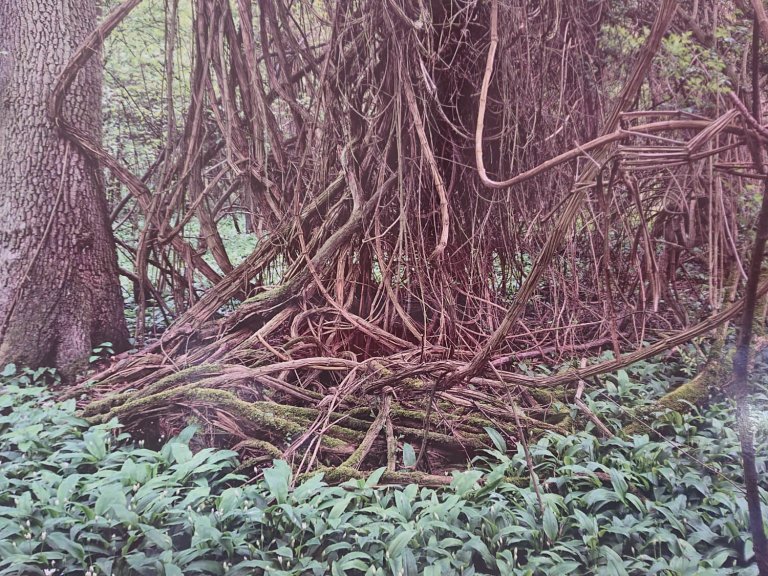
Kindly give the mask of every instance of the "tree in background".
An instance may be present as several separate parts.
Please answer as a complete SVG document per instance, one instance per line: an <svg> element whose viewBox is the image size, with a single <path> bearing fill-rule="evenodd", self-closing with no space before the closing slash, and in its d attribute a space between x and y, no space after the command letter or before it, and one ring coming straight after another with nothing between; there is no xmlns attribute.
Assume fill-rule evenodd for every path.
<svg viewBox="0 0 768 576"><path fill-rule="evenodd" d="M85 37L95 28L99 13L95 3L82 0L66 3L25 0L0 4L0 219L0 364L13 361L30 366L55 366L68 378L83 368L93 345L109 341L116 350L128 348L128 335L123 316L123 303L118 281L117 264L99 167L59 134L47 113L47 104L59 74ZM62 110L68 121L98 141L101 135L101 62L94 57L80 72Z"/></svg>

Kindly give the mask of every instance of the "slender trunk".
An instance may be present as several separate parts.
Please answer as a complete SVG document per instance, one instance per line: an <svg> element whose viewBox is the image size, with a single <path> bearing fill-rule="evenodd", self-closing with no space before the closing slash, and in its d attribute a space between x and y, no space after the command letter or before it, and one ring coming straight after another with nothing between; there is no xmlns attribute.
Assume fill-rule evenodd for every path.
<svg viewBox="0 0 768 576"><path fill-rule="evenodd" d="M733 362L734 381L733 386L737 409L737 424L742 454L745 488L749 514L750 530L752 534L754 551L761 576L768 576L768 545L763 524L759 488L759 479L756 466L754 439L754 427L750 413L749 397L751 392L748 380L748 363L752 332L752 326L757 299L756 293L761 271L762 261L768 236L768 183L765 183L755 242L753 249L746 290L744 310Z"/></svg>

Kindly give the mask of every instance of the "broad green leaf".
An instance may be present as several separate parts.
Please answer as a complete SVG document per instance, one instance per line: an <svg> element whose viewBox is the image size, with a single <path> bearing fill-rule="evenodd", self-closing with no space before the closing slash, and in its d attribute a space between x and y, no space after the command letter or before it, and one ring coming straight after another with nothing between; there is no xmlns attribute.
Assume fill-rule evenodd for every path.
<svg viewBox="0 0 768 576"><path fill-rule="evenodd" d="M192 452L187 445L179 442L174 442L170 444L170 450L174 460L178 464L184 464L190 461L193 457Z"/></svg>
<svg viewBox="0 0 768 576"><path fill-rule="evenodd" d="M211 542L218 542L221 536L221 532L212 525L211 520L208 516L197 516L194 520L194 533L192 539L192 546L201 546Z"/></svg>
<svg viewBox="0 0 768 576"><path fill-rule="evenodd" d="M219 498L217 509L223 514L226 514L235 510L242 500L242 490L239 488L229 488L224 490Z"/></svg>
<svg viewBox="0 0 768 576"><path fill-rule="evenodd" d="M628 490L628 485L626 481L623 473L615 469L609 469L609 473L611 480L612 485L614 490L620 499L624 500Z"/></svg>
<svg viewBox="0 0 768 576"><path fill-rule="evenodd" d="M371 473L365 482L365 487L369 488L374 487L377 485L379 481L386 471L386 467L380 467Z"/></svg>
<svg viewBox="0 0 768 576"><path fill-rule="evenodd" d="M172 546L172 540L168 534L152 526L141 524L140 528L147 539L147 541L161 550L170 550Z"/></svg>
<svg viewBox="0 0 768 576"><path fill-rule="evenodd" d="M323 482L324 474L319 472L303 482L294 489L293 494L293 498L295 502L300 503L317 495L326 485L324 481Z"/></svg>
<svg viewBox="0 0 768 576"><path fill-rule="evenodd" d="M52 532L46 536L46 544L55 550L59 550L65 552L79 561L82 561L85 557L85 549L78 543L69 538L65 535L59 532Z"/></svg>
<svg viewBox="0 0 768 576"><path fill-rule="evenodd" d="M1 373L0 371L0 377L10 377L16 374L17 370L16 365L13 363L8 363L10 364L6 364L2 371Z"/></svg>
<svg viewBox="0 0 768 576"><path fill-rule="evenodd" d="M492 428L488 427L484 427L484 429L490 438L494 445L498 451L504 454L507 452L507 448L506 443L502 435L496 430Z"/></svg>
<svg viewBox="0 0 768 576"><path fill-rule="evenodd" d="M600 548L600 555L606 562L606 566L600 568L599 573L608 576L629 576L622 559L614 550L607 546L603 545Z"/></svg>
<svg viewBox="0 0 768 576"><path fill-rule="evenodd" d="M126 505L126 497L122 486L113 484L102 488L94 506L94 513L97 515L103 515L109 510L116 506L125 507Z"/></svg>
<svg viewBox="0 0 768 576"><path fill-rule="evenodd" d="M557 518L551 507L549 506L545 508L543 516L543 530L550 542L554 542L559 534L559 527Z"/></svg>
<svg viewBox="0 0 768 576"><path fill-rule="evenodd" d="M89 454L98 460L104 459L107 453L106 440L107 432L101 429L92 429L85 433L83 436L85 447Z"/></svg>
<svg viewBox="0 0 768 576"><path fill-rule="evenodd" d="M328 520L336 519L340 518L347 508L350 502L352 502L354 495L348 494L338 500L331 509L328 516Z"/></svg>
<svg viewBox="0 0 768 576"><path fill-rule="evenodd" d="M284 503L287 498L291 474L291 470L286 462L279 460L275 460L272 467L263 470L264 479L271 493L276 499L278 503Z"/></svg>
<svg viewBox="0 0 768 576"><path fill-rule="evenodd" d="M570 561L563 561L555 564L547 569L547 576L565 576L574 573L582 567L578 562Z"/></svg>
<svg viewBox="0 0 768 576"><path fill-rule="evenodd" d="M477 470L467 470L469 471L457 472L453 472L453 479L451 483L451 487L455 492L455 493L463 496L475 488L478 482L483 475L481 471Z"/></svg>
<svg viewBox="0 0 768 576"><path fill-rule="evenodd" d="M387 554L390 559L395 559L399 557L410 541L416 535L417 531L413 529L405 529L392 539L387 547Z"/></svg>
<svg viewBox="0 0 768 576"><path fill-rule="evenodd" d="M172 563L163 563L164 576L184 576L184 572L179 567Z"/></svg>

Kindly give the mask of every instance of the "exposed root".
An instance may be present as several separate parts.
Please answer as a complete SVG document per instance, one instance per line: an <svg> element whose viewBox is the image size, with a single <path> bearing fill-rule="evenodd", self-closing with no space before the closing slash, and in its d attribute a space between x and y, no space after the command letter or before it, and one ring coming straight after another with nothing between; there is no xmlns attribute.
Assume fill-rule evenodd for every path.
<svg viewBox="0 0 768 576"><path fill-rule="evenodd" d="M138 305L137 342L145 338L144 316L149 269L158 277L156 293L171 293L179 317L157 341L66 394L88 397L83 413L96 422L117 416L130 427L179 428L189 417L201 423L217 445L239 447L245 458L260 462L279 453L301 473L330 468L337 477L354 477L384 464L391 478L436 482L437 472L460 467L489 445L486 426L516 440L548 430L566 432L571 423L554 405L573 402L577 383L648 358L716 329L743 309L740 302L710 316L720 290L728 249L738 258L729 205L743 190L723 183L737 166L747 177L744 113L731 106L716 118L666 111L630 112L652 70L651 63L680 5L673 0L663 0L627 78L606 77L616 98L604 103L589 60L598 43L602 6L594 2L545 3L531 14L500 2L326 2L329 13L319 16L314 3L196 1L190 105L182 127L169 136L155 178L141 180L61 117L63 98L78 70L135 2L130 0L80 50L53 92L51 118L69 139L109 169L133 196L142 212L141 238L135 250ZM226 207L258 223L258 245L242 263L232 267L217 228ZM551 366L610 345L615 358L541 376L531 362L534 358ZM193 217L200 225L200 239L225 274L220 275L181 234ZM418 448L419 470L397 470L404 442ZM676 283L685 281L693 305L691 318L677 296ZM700 162L712 160L704 186ZM722 190L700 207L707 190ZM211 287L200 296L197 286L203 278ZM701 220L708 234L695 233Z"/></svg>

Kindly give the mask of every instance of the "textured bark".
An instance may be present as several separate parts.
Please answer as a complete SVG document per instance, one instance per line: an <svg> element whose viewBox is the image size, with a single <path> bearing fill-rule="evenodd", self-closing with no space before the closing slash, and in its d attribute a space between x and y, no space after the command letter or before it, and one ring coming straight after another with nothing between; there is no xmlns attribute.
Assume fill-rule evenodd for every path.
<svg viewBox="0 0 768 576"><path fill-rule="evenodd" d="M115 252L99 168L57 134L46 114L46 105L57 76L84 37L97 25L98 4L90 1L15 0L0 3L0 366L11 361L30 366L56 366L69 378L85 365L92 346L109 340L118 349L128 346ZM98 140L101 132L101 65L99 59L92 59L77 77L64 106L64 117Z"/></svg>

